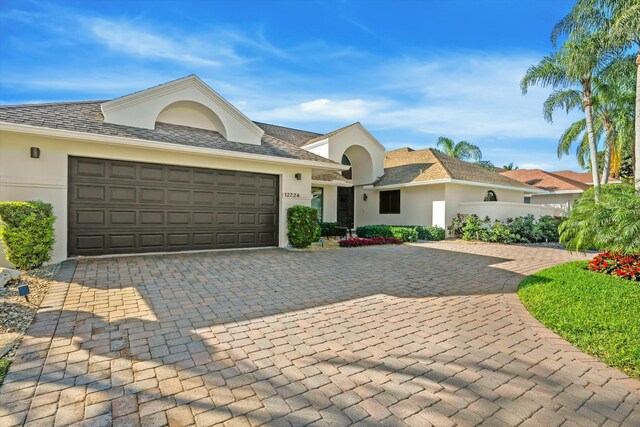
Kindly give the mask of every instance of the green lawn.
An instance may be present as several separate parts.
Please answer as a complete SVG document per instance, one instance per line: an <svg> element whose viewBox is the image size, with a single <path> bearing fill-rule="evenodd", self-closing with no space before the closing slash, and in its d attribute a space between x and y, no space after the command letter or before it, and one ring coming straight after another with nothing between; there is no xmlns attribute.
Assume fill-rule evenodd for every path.
<svg viewBox="0 0 640 427"><path fill-rule="evenodd" d="M536 274L528 277L521 282L518 293L523 303L533 316L581 350L598 358L609 365L618 367L633 377L640 378L640 283L621 279L586 270L587 261L580 261L563 264L543 270Z"/></svg>
<svg viewBox="0 0 640 427"><path fill-rule="evenodd" d="M0 358L0 385L2 385L5 376L8 371L11 364L11 359L5 358Z"/></svg>

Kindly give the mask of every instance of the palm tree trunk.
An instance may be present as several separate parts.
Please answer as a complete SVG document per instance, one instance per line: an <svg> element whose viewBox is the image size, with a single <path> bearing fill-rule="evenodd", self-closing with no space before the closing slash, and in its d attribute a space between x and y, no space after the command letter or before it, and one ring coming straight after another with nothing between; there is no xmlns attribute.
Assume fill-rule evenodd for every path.
<svg viewBox="0 0 640 427"><path fill-rule="evenodd" d="M598 201L598 195L600 187L600 183L598 170L597 153L597 146L595 140L593 128L592 107L592 103L590 82L583 84L583 104L584 106L589 147L592 175L592 179L594 187L594 197L596 204Z"/></svg>
<svg viewBox="0 0 640 427"><path fill-rule="evenodd" d="M637 70L636 87L636 94L635 117L635 162L634 169L635 167L634 180L635 186L638 191L640 191L640 44L639 46L638 53L636 59Z"/></svg>
<svg viewBox="0 0 640 427"><path fill-rule="evenodd" d="M603 170L602 178L601 183L606 185L608 182L609 176L611 172L611 161L613 145L615 143L614 138L614 133L613 128L609 125L605 125L606 132L605 143L605 148Z"/></svg>

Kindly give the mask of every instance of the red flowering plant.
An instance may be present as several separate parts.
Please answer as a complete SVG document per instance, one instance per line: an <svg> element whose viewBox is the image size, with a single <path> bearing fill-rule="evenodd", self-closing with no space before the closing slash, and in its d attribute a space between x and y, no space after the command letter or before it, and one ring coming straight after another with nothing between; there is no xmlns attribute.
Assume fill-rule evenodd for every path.
<svg viewBox="0 0 640 427"><path fill-rule="evenodd" d="M635 281L640 281L640 254L619 255L609 252L599 253L588 265L588 269L594 271L619 277L625 279Z"/></svg>
<svg viewBox="0 0 640 427"><path fill-rule="evenodd" d="M339 245L342 247L347 247L370 246L374 245L397 244L402 244L404 240L391 237L385 237L363 238L356 237L354 238L344 239L339 241Z"/></svg>

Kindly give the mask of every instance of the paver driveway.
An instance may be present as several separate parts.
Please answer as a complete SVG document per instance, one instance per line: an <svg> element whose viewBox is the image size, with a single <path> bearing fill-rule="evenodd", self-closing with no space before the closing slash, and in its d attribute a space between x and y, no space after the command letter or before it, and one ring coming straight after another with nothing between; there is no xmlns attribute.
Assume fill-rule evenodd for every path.
<svg viewBox="0 0 640 427"><path fill-rule="evenodd" d="M0 425L64 425L83 421L89 425L212 425L225 422L231 425L351 425L478 425L640 425L640 382L583 354L533 320L519 302L514 292L523 276L549 265L580 257L556 249L441 243L304 252L272 250L79 260L70 285L55 285L22 345L2 390Z"/></svg>

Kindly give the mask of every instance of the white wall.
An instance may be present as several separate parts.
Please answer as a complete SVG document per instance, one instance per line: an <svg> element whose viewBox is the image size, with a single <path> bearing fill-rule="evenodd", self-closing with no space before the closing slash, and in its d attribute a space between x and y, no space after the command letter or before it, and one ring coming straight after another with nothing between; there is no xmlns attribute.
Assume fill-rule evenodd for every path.
<svg viewBox="0 0 640 427"><path fill-rule="evenodd" d="M431 226L433 221L433 201L444 201L445 193L445 184L439 184L426 186L406 187L401 189L401 205L400 214L379 214L379 190L366 190L361 187L356 189L356 225L384 224L397 225L424 225ZM367 194L368 200L363 202L363 194Z"/></svg>
<svg viewBox="0 0 640 427"><path fill-rule="evenodd" d="M492 220L498 220L503 221L510 218L532 214L536 217L547 215L558 216L562 215L563 209L555 208L550 206L531 204L504 202L466 202L460 203L458 210L460 213L471 214L475 214L482 218L488 216Z"/></svg>
<svg viewBox="0 0 640 427"><path fill-rule="evenodd" d="M358 146L363 148L370 155L370 160L363 156L359 156L355 150L352 156L358 156L358 158L350 158L354 172L354 184L359 185L371 184L376 179L384 174L384 149L377 143L371 139L369 135L358 126L354 126L327 139L328 148L328 152L326 157L338 163L341 163L342 157L349 148L353 146ZM359 167L368 167L369 165L363 165L363 162L370 162L370 175L360 180L355 179L358 172L355 170ZM326 151L319 148L311 150L319 154Z"/></svg>
<svg viewBox="0 0 640 427"><path fill-rule="evenodd" d="M41 200L52 204L57 219L55 223L55 234L56 240L53 251L52 262L59 262L67 258L67 181L69 156L83 156L92 157L222 169L274 174L280 176L280 189L279 240L280 246L286 246L286 210L293 205L310 205L311 197L311 168L291 165L279 165L266 162L251 161L166 151L119 146L83 141L73 141L54 138L5 132L0 134L0 201L11 200L20 201ZM38 146L41 150L41 156L38 160L30 158L30 146ZM300 197L284 198L284 193L299 193ZM0 249L0 263L6 264L4 253ZM299 182L295 177L296 173L302 173L302 178Z"/></svg>
<svg viewBox="0 0 640 427"><path fill-rule="evenodd" d="M531 204L546 205L552 206L561 209L566 213L572 208L576 200L578 200L582 195L582 193L567 193L563 194L540 194L532 195L530 201Z"/></svg>
<svg viewBox="0 0 640 427"><path fill-rule="evenodd" d="M519 204L524 206L528 206L523 203L524 199L524 190L520 191L501 189L497 189L490 186L474 186L461 184L447 183L445 191L446 201L445 214L447 225L448 226L457 213L461 212L461 203L468 202L495 203L497 202L484 202L484 198L488 190L493 191L496 195L498 202L503 202ZM493 209L491 212L496 213Z"/></svg>

